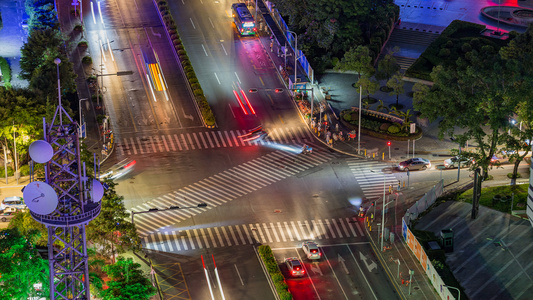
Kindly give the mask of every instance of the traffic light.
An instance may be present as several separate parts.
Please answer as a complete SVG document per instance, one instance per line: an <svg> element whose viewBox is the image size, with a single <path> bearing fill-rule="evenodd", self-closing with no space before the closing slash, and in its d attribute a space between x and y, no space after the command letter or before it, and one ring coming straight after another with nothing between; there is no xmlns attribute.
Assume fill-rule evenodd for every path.
<svg viewBox="0 0 533 300"><path fill-rule="evenodd" d="M389 146L391 146L391 141L387 141L387 146L391 147Z"/></svg>
<svg viewBox="0 0 533 300"><path fill-rule="evenodd" d="M279 93L283 92L283 89L279 88L276 88L275 91L275 93Z"/></svg>
<svg viewBox="0 0 533 300"><path fill-rule="evenodd" d="M257 91L257 89L253 88L248 90L250 91L248 92L252 93L256 93Z"/></svg>

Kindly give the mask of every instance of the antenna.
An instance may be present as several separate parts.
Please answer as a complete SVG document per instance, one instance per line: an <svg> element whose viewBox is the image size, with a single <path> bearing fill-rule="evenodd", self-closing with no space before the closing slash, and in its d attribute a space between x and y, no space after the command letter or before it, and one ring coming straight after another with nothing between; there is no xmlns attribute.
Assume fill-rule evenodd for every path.
<svg viewBox="0 0 533 300"><path fill-rule="evenodd" d="M58 92L59 104L50 123L43 118L44 140L34 141L29 148L29 154L34 162L44 164L45 182L37 181L32 181L24 188L23 195L32 217L37 221L45 225L48 230L48 253L50 260L50 299L90 299L88 261L85 226L99 215L101 210L101 200L104 194L104 189L101 183L96 179L89 179L85 174L85 165L81 163L78 124L72 119L61 105L61 94L59 76L59 59L54 59L58 72ZM55 121L59 115L59 122Z"/></svg>

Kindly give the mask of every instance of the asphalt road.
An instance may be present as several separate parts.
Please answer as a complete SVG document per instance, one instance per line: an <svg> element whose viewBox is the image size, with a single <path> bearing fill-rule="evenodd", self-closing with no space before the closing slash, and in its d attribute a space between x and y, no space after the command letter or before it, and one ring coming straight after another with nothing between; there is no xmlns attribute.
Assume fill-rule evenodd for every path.
<svg viewBox="0 0 533 300"><path fill-rule="evenodd" d="M377 265L371 249L367 242L358 243L319 246L323 254L323 259L315 261L308 261L300 248L274 248L273 252L281 267L282 271L286 277L288 286L295 299L394 299L398 298L392 286L385 277L381 276L383 274L381 268ZM297 257L303 262L306 273L304 277L292 277L283 262L288 257Z"/></svg>

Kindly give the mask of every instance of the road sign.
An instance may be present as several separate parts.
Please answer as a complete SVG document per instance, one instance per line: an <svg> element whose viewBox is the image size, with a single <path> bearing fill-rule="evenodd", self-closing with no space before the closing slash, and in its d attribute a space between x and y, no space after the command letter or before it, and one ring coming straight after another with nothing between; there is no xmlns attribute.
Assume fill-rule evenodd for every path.
<svg viewBox="0 0 533 300"><path fill-rule="evenodd" d="M411 123L410 126L410 132L411 134L416 133L416 123Z"/></svg>

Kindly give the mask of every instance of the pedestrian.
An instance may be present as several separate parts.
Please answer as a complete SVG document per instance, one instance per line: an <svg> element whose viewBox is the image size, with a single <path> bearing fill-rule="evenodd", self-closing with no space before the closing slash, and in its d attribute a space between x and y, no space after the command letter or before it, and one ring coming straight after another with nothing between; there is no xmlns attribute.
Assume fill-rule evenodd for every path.
<svg viewBox="0 0 533 300"><path fill-rule="evenodd" d="M339 133L339 125L337 122L335 128L337 133L338 131Z"/></svg>
<svg viewBox="0 0 533 300"><path fill-rule="evenodd" d="M271 41L270 46L271 52L273 52L273 41Z"/></svg>

